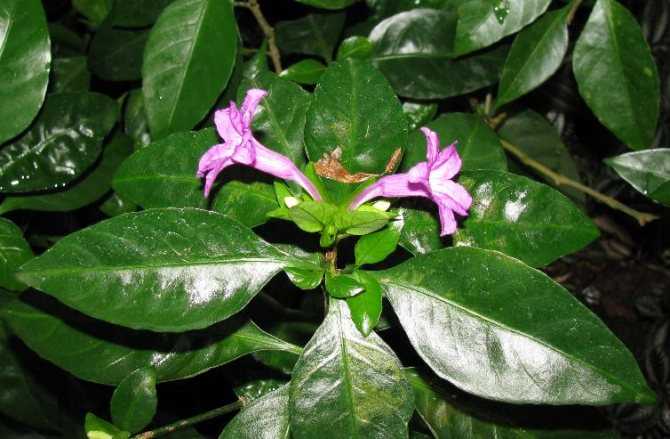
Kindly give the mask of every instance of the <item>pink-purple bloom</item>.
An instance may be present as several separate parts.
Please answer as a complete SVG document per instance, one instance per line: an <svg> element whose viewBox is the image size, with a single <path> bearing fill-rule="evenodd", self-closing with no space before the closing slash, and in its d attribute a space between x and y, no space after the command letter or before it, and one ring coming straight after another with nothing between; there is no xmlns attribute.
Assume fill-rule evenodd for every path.
<svg viewBox="0 0 670 439"><path fill-rule="evenodd" d="M260 101L268 94L265 90L257 89L249 89L240 110L233 101L228 107L215 112L214 120L219 136L223 139L223 143L213 146L201 157L197 172L197 177L205 177L204 195L208 196L219 173L229 166L236 164L248 166L282 179L296 182L306 190L314 200L320 201L321 197L315 186L297 167L289 158L264 146L254 138L252 131L251 124Z"/></svg>
<svg viewBox="0 0 670 439"><path fill-rule="evenodd" d="M441 228L441 236L455 233L457 225L454 213L465 217L472 202L472 198L464 187L451 180L460 171L462 162L454 144L440 151L438 134L425 127L420 129L426 137L427 145L427 160L417 164L406 173L395 174L382 177L376 182L362 191L351 203L350 209L355 209L364 203L374 198L381 197L422 197L429 198L438 205Z"/></svg>

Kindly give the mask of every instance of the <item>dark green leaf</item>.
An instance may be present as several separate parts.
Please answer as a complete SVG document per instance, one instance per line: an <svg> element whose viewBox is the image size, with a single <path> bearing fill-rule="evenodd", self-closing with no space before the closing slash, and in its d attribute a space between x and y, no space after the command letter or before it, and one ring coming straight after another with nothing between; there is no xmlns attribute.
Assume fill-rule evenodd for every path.
<svg viewBox="0 0 670 439"><path fill-rule="evenodd" d="M124 132L132 138L137 149L138 148L151 144L151 137L149 131L148 123L145 111L144 100L141 90L137 89L130 92L126 100L123 117L124 128Z"/></svg>
<svg viewBox="0 0 670 439"><path fill-rule="evenodd" d="M132 28L135 27L146 27L152 25L156 20L163 9L175 0L122 0L120 1L115 1L110 13L108 17L110 22L115 26Z"/></svg>
<svg viewBox="0 0 670 439"><path fill-rule="evenodd" d="M601 405L627 401L649 403L654 401L654 394L647 386L633 356L601 321L567 291L544 274L529 267L517 260L494 251L464 247L454 247L419 256L384 272L375 272L415 350L439 376L468 392L490 399L521 403Z"/></svg>
<svg viewBox="0 0 670 439"><path fill-rule="evenodd" d="M409 101L403 103L402 107L405 114L409 120L411 130L417 129L431 121L436 116L438 108L437 103L427 103L409 102Z"/></svg>
<svg viewBox="0 0 670 439"><path fill-rule="evenodd" d="M635 18L627 9L615 0L598 0L584 29L576 43L573 56L573 69L580 93L591 109L601 122L624 142L634 149L642 149L650 147L654 138L659 112L659 80L656 66L649 47Z"/></svg>
<svg viewBox="0 0 670 439"><path fill-rule="evenodd" d="M107 20L96 33L91 43L88 59L88 64L92 72L104 79L114 81L127 81L138 80L142 78L142 65L144 49L149 35L149 30L141 30L121 29L113 27Z"/></svg>
<svg viewBox="0 0 670 439"><path fill-rule="evenodd" d="M631 152L607 159L606 163L611 167L625 180L641 193L654 199L666 205L670 205L670 197L668 197L667 186L670 181L670 148L660 148L636 152Z"/></svg>
<svg viewBox="0 0 670 439"><path fill-rule="evenodd" d="M12 222L4 218L0 218L0 287L12 290L22 291L27 287L16 278L16 273L19 267L33 257L32 250L24 238L22 230Z"/></svg>
<svg viewBox="0 0 670 439"><path fill-rule="evenodd" d="M325 279L325 288L330 296L341 299L355 296L363 292L365 288L354 276L345 274L331 274L330 272L326 272Z"/></svg>
<svg viewBox="0 0 670 439"><path fill-rule="evenodd" d="M507 118L498 132L501 137L515 145L531 158L547 166L557 172L576 181L580 181L579 174L574 160L563 143L557 131L542 115L530 110L526 110ZM557 189L574 199L580 201L584 201L584 194L574 189L558 186ZM550 184L556 184L551 178L541 175Z"/></svg>
<svg viewBox="0 0 670 439"><path fill-rule="evenodd" d="M286 439L290 438L289 427L289 385L284 386L248 403L238 415L234 417L220 434L219 439L239 439L243 438L266 439Z"/></svg>
<svg viewBox="0 0 670 439"><path fill-rule="evenodd" d="M74 9L88 19L92 25L97 25L102 23L109 13L111 9L114 0L72 0L72 5Z"/></svg>
<svg viewBox="0 0 670 439"><path fill-rule="evenodd" d="M111 99L98 93L66 93L49 96L42 111L30 130L10 144L0 148L0 192L16 193L61 188L66 184L74 180L91 166L101 153L103 140L116 122L118 110L117 104Z"/></svg>
<svg viewBox="0 0 670 439"><path fill-rule="evenodd" d="M281 321L269 330L271 334L282 339L303 346L311 337L317 328L314 323L301 322ZM258 351L253 356L264 365L280 371L286 375L290 375L298 358L294 352L274 350Z"/></svg>
<svg viewBox="0 0 670 439"><path fill-rule="evenodd" d="M116 388L112 396L110 404L110 409L111 415L114 425L126 431L133 433L140 431L150 423L155 414L158 401L156 390L156 384L157 380L156 371L153 367L145 367L136 370L123 379Z"/></svg>
<svg viewBox="0 0 670 439"><path fill-rule="evenodd" d="M273 210L279 207L274 194L273 187L267 181L255 181L252 179L258 176L257 172L253 171L248 173L240 173L241 176L250 175L251 180L249 179L232 180L223 185L217 193L212 206L214 210L222 213L231 218L235 219L248 227L255 227L265 223L268 219L267 214Z"/></svg>
<svg viewBox="0 0 670 439"><path fill-rule="evenodd" d="M275 28L277 44L282 52L288 54L294 53L319 56L327 61L331 61L334 49L344 25L345 13L330 13L328 14L311 14L296 20L278 22Z"/></svg>
<svg viewBox="0 0 670 439"><path fill-rule="evenodd" d="M11 196L5 198L0 205L0 213L23 209L27 210L48 211L55 211L59 212L75 210L94 202L99 199L109 191L111 187L112 177L123 161L127 157L132 153L132 145L130 139L122 133L118 133L112 139L103 152L100 162L87 174L77 181L58 191L43 194Z"/></svg>
<svg viewBox="0 0 670 439"><path fill-rule="evenodd" d="M236 396L247 403L262 397L267 394L276 390L286 383L286 381L273 378L266 379L252 379L234 387L233 390Z"/></svg>
<svg viewBox="0 0 670 439"><path fill-rule="evenodd" d="M144 54L144 61L142 69L144 99L150 128L153 138L158 139L170 133L190 129L206 115L225 87L233 69L238 45L238 37L232 2L215 0L177 0L164 9L150 33Z"/></svg>
<svg viewBox="0 0 670 439"><path fill-rule="evenodd" d="M327 431L332 438L367 438L382 435L387 438L406 438L408 422L414 409L411 389L403 375L399 361L391 349L373 332L365 339L352 322L348 307L343 300L332 299L327 316L308 344L294 369L290 387L290 415L291 433L297 437L317 437Z"/></svg>
<svg viewBox="0 0 670 439"><path fill-rule="evenodd" d="M568 48L568 35L567 22L568 6L562 9L548 13L518 34L511 48L501 76L496 103L497 108L516 99L534 89L556 72L560 66Z"/></svg>
<svg viewBox="0 0 670 439"><path fill-rule="evenodd" d="M440 237L440 227L436 213L433 206L428 207L432 210L423 209L424 204L420 206L410 205L404 205L398 210L399 214L398 221L402 221L402 226L399 244L411 253L415 255L428 253L443 247L443 244Z"/></svg>
<svg viewBox="0 0 670 439"><path fill-rule="evenodd" d="M28 127L42 106L47 88L51 60L50 43L45 14L40 0L4 0L0 6L0 41L2 41L2 49L0 53L0 92L0 143L12 138Z"/></svg>
<svg viewBox="0 0 670 439"><path fill-rule="evenodd" d="M452 143L457 142L456 146L462 161L462 170L486 169L499 170L507 170L506 158L497 135L476 114L462 113L448 113L425 125L439 135L441 146L443 148ZM410 134L407 150L401 166L401 170L406 170L418 163L426 160L426 140L424 134L417 130Z"/></svg>
<svg viewBox="0 0 670 439"><path fill-rule="evenodd" d="M88 70L87 61L86 57L80 56L75 56L64 58L57 58L53 60L52 68L51 72L52 76L49 86L49 91L54 93L71 92L83 92L88 90L90 85L90 74Z"/></svg>
<svg viewBox="0 0 670 439"><path fill-rule="evenodd" d="M339 147L342 151L341 163L350 173L361 172L381 173L395 150L406 144L407 138L407 123L400 104L388 83L380 73L368 63L351 59L347 59L341 62L331 64L319 81L307 117L305 136L308 157L314 162Z"/></svg>
<svg viewBox="0 0 670 439"><path fill-rule="evenodd" d="M473 197L473 204L469 211L469 215L453 237L455 245L476 247L500 251L523 261L529 265L537 267L545 266L562 256L578 251L599 236L598 230L589 218L566 197L548 186L514 174L496 171L472 171L461 174L460 181Z"/></svg>
<svg viewBox="0 0 670 439"><path fill-rule="evenodd" d="M3 311L4 317L13 331L33 350L47 360L82 379L102 384L117 385L129 374L139 368L154 366L159 382L189 378L248 354L265 350L279 350L290 352L294 356L301 351L298 347L274 337L258 328L253 322L244 322L235 318L204 330L177 334L158 334L154 332L131 330L103 323L54 304L44 309L15 300Z"/></svg>
<svg viewBox="0 0 670 439"><path fill-rule="evenodd" d="M135 211L138 209L138 206L133 203L126 200L121 197L116 193L112 193L99 207L100 211L109 217L117 216L118 215Z"/></svg>
<svg viewBox="0 0 670 439"><path fill-rule="evenodd" d="M302 84L312 85L316 83L327 67L315 59L308 58L290 66L280 73L279 77Z"/></svg>
<svg viewBox="0 0 670 439"><path fill-rule="evenodd" d="M243 101L246 91L251 88L261 88L266 90L270 93L262 100L252 123L255 137L265 146L289 157L299 166L305 162L304 147L304 130L307 112L312 97L298 85L288 80L281 78L270 72L260 72L252 78L243 80L238 90L238 102Z"/></svg>
<svg viewBox="0 0 670 439"><path fill-rule="evenodd" d="M352 36L342 41L337 52L337 60L340 61L349 58L364 59L366 60L371 58L373 53L373 45L366 37L358 36Z"/></svg>
<svg viewBox="0 0 670 439"><path fill-rule="evenodd" d="M355 258L355 262L357 266L368 264L374 264L385 260L390 254L394 252L398 244L403 224L401 221L391 221L388 226L376 232L362 236L356 243L354 248Z"/></svg>
<svg viewBox="0 0 670 439"><path fill-rule="evenodd" d="M91 413L86 413L84 428L88 439L127 439L130 437L130 433L122 430L118 428L114 425L98 417Z"/></svg>
<svg viewBox="0 0 670 439"><path fill-rule="evenodd" d="M543 14L552 0L505 0L507 14L502 21L496 13L502 1L496 0L474 0L457 2L452 0L451 3L457 6L457 11L459 16L455 39L454 48L456 54L461 55L489 46L506 36L517 32Z"/></svg>
<svg viewBox="0 0 670 439"><path fill-rule="evenodd" d="M218 213L186 208L182 209L154 209L115 217L67 236L42 255L24 265L18 278L39 290L49 293L64 303L93 317L133 328L163 331L180 331L203 328L229 317L243 309L268 281L285 266L295 266L296 258L263 241L245 226Z"/></svg>
<svg viewBox="0 0 670 439"><path fill-rule="evenodd" d="M344 8L350 5L357 0L295 0L298 2L312 6L325 9L335 10Z"/></svg>
<svg viewBox="0 0 670 439"><path fill-rule="evenodd" d="M311 290L316 288L321 284L324 273L323 269L318 270L301 268L288 267L284 270L291 282L300 289L307 290Z"/></svg>
<svg viewBox="0 0 670 439"><path fill-rule="evenodd" d="M363 336L367 337L378 324L382 313L382 289L377 280L368 273L364 271L356 271L352 274L360 283L364 288L364 292L346 300L351 316L352 321Z"/></svg>
<svg viewBox="0 0 670 439"><path fill-rule="evenodd" d="M47 24L49 33L49 37L51 41L51 50L54 57L75 57L85 55L87 48L86 43L82 37L71 29L61 23L53 22Z"/></svg>

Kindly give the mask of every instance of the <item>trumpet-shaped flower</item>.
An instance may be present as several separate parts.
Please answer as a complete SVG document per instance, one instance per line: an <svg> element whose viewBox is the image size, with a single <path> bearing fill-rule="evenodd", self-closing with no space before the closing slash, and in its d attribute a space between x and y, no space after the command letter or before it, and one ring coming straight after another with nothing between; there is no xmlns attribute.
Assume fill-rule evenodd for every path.
<svg viewBox="0 0 670 439"><path fill-rule="evenodd" d="M395 174L382 177L377 182L366 188L351 202L350 209L354 209L373 198L382 197L423 197L428 198L438 205L441 228L441 236L454 233L457 226L454 213L465 217L472 202L472 198L464 187L451 180L460 171L462 163L454 144L440 151L438 134L425 127L420 129L426 137L427 147L427 160L417 164L406 173Z"/></svg>
<svg viewBox="0 0 670 439"><path fill-rule="evenodd" d="M236 164L248 166L282 179L296 182L306 190L314 200L320 201L321 197L315 186L297 167L289 158L264 146L254 138L252 131L251 124L260 101L268 94L265 90L257 89L249 89L240 110L233 101L228 108L218 110L215 114L214 120L219 136L223 139L223 143L213 146L201 157L197 172L197 177L205 177L204 195L208 196L219 173L229 166Z"/></svg>

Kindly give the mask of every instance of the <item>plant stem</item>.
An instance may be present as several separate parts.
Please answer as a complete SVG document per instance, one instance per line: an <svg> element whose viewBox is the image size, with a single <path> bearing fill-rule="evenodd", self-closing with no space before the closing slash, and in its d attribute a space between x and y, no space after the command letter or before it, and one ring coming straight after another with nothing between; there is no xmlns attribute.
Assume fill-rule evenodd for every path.
<svg viewBox="0 0 670 439"><path fill-rule="evenodd" d="M266 38L268 42L269 55L272 61L275 72L278 74L283 70L281 63L280 53L277 46L274 28L269 24L262 12L258 0L250 0L242 2L236 2L234 6L243 7L249 9L253 15Z"/></svg>
<svg viewBox="0 0 670 439"><path fill-rule="evenodd" d="M567 25L571 24L577 11L579 7L582 2L582 0L573 0L572 4L570 5L570 9L567 16L566 21Z"/></svg>
<svg viewBox="0 0 670 439"><path fill-rule="evenodd" d="M564 186L573 188L588 195L597 200L636 219L641 226L659 218L658 216L648 213L638 211L627 206L615 199L556 172L545 165L531 158L517 146L503 139L500 139L503 148L517 158L524 164L532 168L550 178L556 186Z"/></svg>
<svg viewBox="0 0 670 439"><path fill-rule="evenodd" d="M189 418L178 421L159 428L141 433L131 437L131 439L149 439L165 435L173 432L193 425L228 413L236 411L242 408L245 405L241 399L235 402Z"/></svg>

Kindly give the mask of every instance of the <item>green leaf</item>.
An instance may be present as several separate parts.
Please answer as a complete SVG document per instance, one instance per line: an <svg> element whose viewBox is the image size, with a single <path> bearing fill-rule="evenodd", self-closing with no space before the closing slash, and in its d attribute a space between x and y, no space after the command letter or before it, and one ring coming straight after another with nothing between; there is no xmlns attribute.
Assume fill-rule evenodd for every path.
<svg viewBox="0 0 670 439"><path fill-rule="evenodd" d="M156 20L165 7L175 0L124 0L122 1L115 1L111 11L108 16L109 21L115 26L130 28L139 28L151 26Z"/></svg>
<svg viewBox="0 0 670 439"><path fill-rule="evenodd" d="M127 81L140 80L142 76L142 65L144 49L149 35L149 30L120 29L113 27L108 19L97 31L91 43L88 58L88 64L92 72L101 78L113 81Z"/></svg>
<svg viewBox="0 0 670 439"><path fill-rule="evenodd" d="M603 405L626 401L645 403L654 402L654 394L647 386L633 356L602 322L566 290L544 274L529 267L517 260L494 251L463 247L453 247L418 256L388 270L374 273L378 278L415 350L437 374L465 391L489 399L520 403Z"/></svg>
<svg viewBox="0 0 670 439"><path fill-rule="evenodd" d="M367 337L378 324L382 313L382 288L375 278L367 272L358 270L352 274L360 283L364 288L364 292L346 300L353 321L356 327L364 337Z"/></svg>
<svg viewBox="0 0 670 439"><path fill-rule="evenodd" d="M92 203L99 199L110 190L113 175L126 157L132 153L132 145L130 139L122 133L117 133L105 148L100 161L93 169L78 180L57 191L42 194L10 196L6 197L0 205L0 214L15 210L55 211L59 212L75 210Z"/></svg>
<svg viewBox="0 0 670 439"><path fill-rule="evenodd" d="M16 276L17 271L20 266L29 260L33 258L33 253L29 245L24 238L22 230L12 222L4 218L0 218L0 287L12 290L23 291L26 287L23 283L18 280Z"/></svg>
<svg viewBox="0 0 670 439"><path fill-rule="evenodd" d="M98 25L104 21L111 9L114 0L72 0L72 5L74 9L85 17L94 25Z"/></svg>
<svg viewBox="0 0 670 439"><path fill-rule="evenodd" d="M50 43L45 14L40 0L4 0L0 6L0 39L2 47L0 54L0 81L3 85L0 89L0 144L12 138L28 127L42 106L47 88L51 60Z"/></svg>
<svg viewBox="0 0 670 439"><path fill-rule="evenodd" d="M336 10L344 8L354 3L357 0L296 0L297 2L323 9Z"/></svg>
<svg viewBox="0 0 670 439"><path fill-rule="evenodd" d="M670 205L670 197L668 197L667 186L670 181L670 148L659 148L636 152L631 152L607 159L605 162L616 171L618 175L634 187L639 192L666 205Z"/></svg>
<svg viewBox="0 0 670 439"><path fill-rule="evenodd" d="M300 352L300 348L270 335L259 328L253 323L234 318L203 330L177 334L159 334L147 331L136 331L104 323L82 315L53 302L47 305L34 305L14 300L3 311L3 316L15 334L42 357L81 379L107 385L117 385L132 372L140 368L154 366L159 382L179 380L191 377L254 352L269 350L279 350L289 352L294 356Z"/></svg>
<svg viewBox="0 0 670 439"><path fill-rule="evenodd" d="M237 439L244 438L267 439L286 439L290 438L289 427L289 385L284 386L248 403L239 414L234 417L220 434L219 439Z"/></svg>
<svg viewBox="0 0 670 439"><path fill-rule="evenodd" d="M341 274L331 274L330 272L326 272L325 279L325 288L329 295L336 298L342 299L355 296L363 292L365 288L353 275Z"/></svg>
<svg viewBox="0 0 670 439"><path fill-rule="evenodd" d="M352 36L345 39L341 42L337 52L337 60L341 61L348 58L352 58L368 60L372 57L373 51L373 45L366 37L358 36Z"/></svg>
<svg viewBox="0 0 670 439"><path fill-rule="evenodd" d="M454 142L461 158L463 171L478 169L507 170L507 161L501 145L496 133L483 122L478 115L466 113L448 113L425 125L439 135L441 149ZM415 130L410 135L406 153L402 163L401 170L406 171L419 162L426 160L426 140L424 135L420 130Z"/></svg>
<svg viewBox="0 0 670 439"><path fill-rule="evenodd" d="M157 381L156 370L152 367L144 367L134 371L121 381L114 391L110 404L110 409L111 415L114 425L124 430L135 433L141 430L149 424L155 415L158 401L156 390L156 385Z"/></svg>
<svg viewBox="0 0 670 439"><path fill-rule="evenodd" d="M331 204L322 202L307 200L294 207L289 210L289 217L302 230L309 233L315 233L321 231L325 225L330 224L337 212L337 208Z"/></svg>
<svg viewBox="0 0 670 439"><path fill-rule="evenodd" d="M296 437L317 437L327 431L332 438L370 438L382 433L387 438L407 438L407 424L414 409L411 389L404 377L397 357L378 335L372 333L365 339L352 323L348 307L344 301L332 299L327 316L308 344L294 369L290 387L290 421L292 434Z"/></svg>
<svg viewBox="0 0 670 439"><path fill-rule="evenodd" d="M133 203L126 200L121 197L116 193L112 193L99 207L100 211L109 217L111 217L126 213L135 212L139 207Z"/></svg>
<svg viewBox="0 0 670 439"><path fill-rule="evenodd" d="M16 140L0 149L0 192L13 193L62 188L65 184L74 180L88 169L96 160L101 153L103 140L116 122L118 110L117 104L106 96L95 93L68 93L50 95L46 101L43 109L29 130Z"/></svg>
<svg viewBox="0 0 670 439"><path fill-rule="evenodd" d="M132 138L137 149L145 146L151 144L151 136L149 130L148 122L145 111L144 100L141 90L137 89L129 92L125 105L123 116L123 124L125 133Z"/></svg>
<svg viewBox="0 0 670 439"><path fill-rule="evenodd" d="M410 128L412 130L419 128L434 119L437 113L438 107L436 103L422 103L407 101L402 104L403 111L409 120Z"/></svg>
<svg viewBox="0 0 670 439"><path fill-rule="evenodd" d="M453 44L456 15L445 10L415 9L392 16L378 24L370 33L370 40L374 46L374 62L387 78L396 92L401 96L418 99L440 99L465 94L490 85L497 82L507 53L507 46L496 47L470 56L454 59Z"/></svg>
<svg viewBox="0 0 670 439"><path fill-rule="evenodd" d="M548 13L518 34L511 48L501 76L496 103L498 108L522 96L539 86L558 70L568 49L568 39L567 16L570 7L565 7L559 10Z"/></svg>
<svg viewBox="0 0 670 439"><path fill-rule="evenodd" d="M469 211L469 215L453 237L456 246L470 246L500 251L521 260L530 266L543 267L563 256L580 250L599 236L598 230L590 219L566 197L550 187L521 176L498 171L471 171L462 174L459 181L473 197L473 204Z"/></svg>
<svg viewBox="0 0 670 439"><path fill-rule="evenodd" d="M498 131L500 137L512 143L531 158L547 166L557 172L576 181L581 180L574 160L567 149L555 127L541 115L531 110L525 110L507 118ZM559 186L556 188L577 201L584 201L584 194L574 189ZM541 177L550 184L555 185L553 180L542 173Z"/></svg>
<svg viewBox="0 0 670 439"><path fill-rule="evenodd" d="M304 144L304 131L307 111L312 97L298 85L286 79L280 78L272 72L260 72L251 78L243 80L238 90L238 101L242 102L248 89L259 88L267 90L269 94L260 103L252 124L254 135L262 144L290 158L299 166L305 162Z"/></svg>
<svg viewBox="0 0 670 439"><path fill-rule="evenodd" d="M407 122L398 99L383 75L368 63L351 59L347 59L341 62L332 63L322 76L316 88L308 114L305 135L308 158L315 162L338 147L342 150L341 163L350 173L361 172L381 173L385 168L394 151L407 143Z"/></svg>
<svg viewBox="0 0 670 439"><path fill-rule="evenodd" d="M239 175L240 179L231 180L224 184L217 193L212 206L214 210L236 220L249 227L255 227L267 222L268 218L267 214L279 207L271 184L263 180L254 182L254 178L260 177L256 171L231 173L231 178ZM242 168L237 171L247 171Z"/></svg>
<svg viewBox="0 0 670 439"><path fill-rule="evenodd" d="M414 255L425 254L443 247L444 246L440 237L440 226L434 206L423 208L428 203L423 203L420 205L404 202L402 207L398 210L399 215L397 220L402 222L401 233L399 243L400 245Z"/></svg>
<svg viewBox="0 0 670 439"><path fill-rule="evenodd" d="M269 393L274 391L286 384L286 380L282 380L273 378L263 379L256 379L252 378L251 380L246 380L241 384L235 384L233 390L238 398L248 403L264 396Z"/></svg>
<svg viewBox="0 0 670 439"><path fill-rule="evenodd" d="M319 56L327 62L331 62L334 49L344 25L345 13L328 13L326 14L310 14L296 20L278 22L275 27L277 44L282 52L288 54L302 54Z"/></svg>
<svg viewBox="0 0 670 439"><path fill-rule="evenodd" d="M170 133L191 129L206 115L226 86L234 65L238 44L238 37L232 2L225 0L177 0L164 9L151 31L146 45L142 70L144 99L150 128L153 138L158 139Z"/></svg>
<svg viewBox="0 0 670 439"><path fill-rule="evenodd" d="M323 268L318 270L301 268L287 267L285 272L292 283L299 288L305 290L311 290L317 288L321 283L323 278L324 272Z"/></svg>
<svg viewBox="0 0 670 439"><path fill-rule="evenodd" d="M400 221L396 222L394 221L384 228L376 232L362 236L356 243L354 248L355 260L355 265L360 266L366 264L373 264L384 261L389 255L395 251L399 241L403 224Z"/></svg>
<svg viewBox="0 0 670 439"><path fill-rule="evenodd" d="M39 429L53 430L58 428L59 417L56 397L36 381L22 359L12 351L10 342L0 337L0 386L2 390L2 396L0 400L0 414Z"/></svg>
<svg viewBox="0 0 670 439"><path fill-rule="evenodd" d="M500 20L496 10L502 2L498 0L483 0L457 1L452 0L451 3L457 6L458 20L454 44L454 50L457 55L461 55L489 46L507 36L517 32L543 14L552 0L505 0L507 14L504 20Z"/></svg>
<svg viewBox="0 0 670 439"><path fill-rule="evenodd" d="M132 328L162 331L180 331L203 328L236 314L285 266L294 266L297 259L260 239L247 227L218 213L195 209L154 209L115 217L67 236L42 255L23 266L18 279L57 298L65 304L94 317Z"/></svg>
<svg viewBox="0 0 670 439"><path fill-rule="evenodd" d="M316 324L304 322L280 321L268 330L272 335L302 346L311 338L317 328ZM286 375L290 375L298 358L294 352L274 350L267 350L254 353L253 357L263 364L267 366L280 371Z"/></svg>
<svg viewBox="0 0 670 439"><path fill-rule="evenodd" d="M129 432L123 431L112 424L98 417L91 413L86 413L85 422L84 426L86 433L87 439L127 439L131 436Z"/></svg>
<svg viewBox="0 0 670 439"><path fill-rule="evenodd" d="M653 57L635 17L623 6L614 0L598 0L582 33L576 43L573 56L573 69L580 93L597 118L620 139L634 149L642 149L650 147L654 139L659 112L660 88L657 70Z"/></svg>
<svg viewBox="0 0 670 439"><path fill-rule="evenodd" d="M280 73L279 77L302 84L312 85L316 83L327 67L315 59L308 58L291 65Z"/></svg>
<svg viewBox="0 0 670 439"><path fill-rule="evenodd" d="M65 58L57 58L53 60L51 73L52 77L49 84L49 91L54 93L73 92L83 92L88 90L90 85L90 74L88 70L87 61L86 57L80 56L74 56Z"/></svg>

